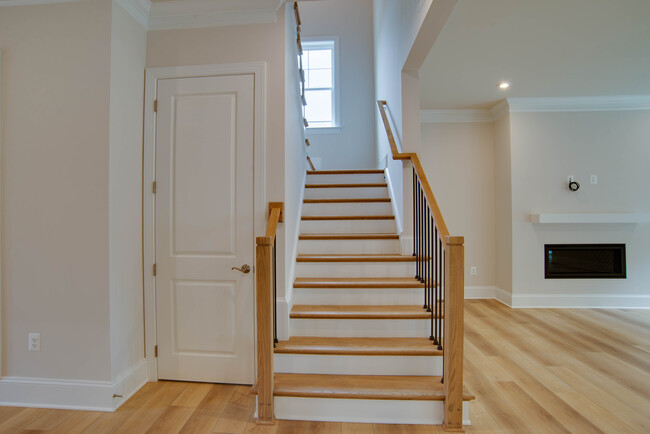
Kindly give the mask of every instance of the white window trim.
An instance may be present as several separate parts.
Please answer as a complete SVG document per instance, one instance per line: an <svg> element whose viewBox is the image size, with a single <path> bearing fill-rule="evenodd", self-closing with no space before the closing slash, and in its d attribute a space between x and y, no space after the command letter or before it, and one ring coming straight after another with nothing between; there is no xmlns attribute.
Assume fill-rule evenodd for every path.
<svg viewBox="0 0 650 434"><path fill-rule="evenodd" d="M333 41L334 49L334 54L332 60L333 77L332 78L332 91L333 99L332 106L334 110L333 117L333 125L328 127L317 126L305 128L308 134L328 134L337 133L341 131L340 114L340 74L339 67L340 63L339 44L339 36L321 36L315 37L311 37L302 37L303 49L308 45L318 47L317 42L322 42L323 47L329 48Z"/></svg>

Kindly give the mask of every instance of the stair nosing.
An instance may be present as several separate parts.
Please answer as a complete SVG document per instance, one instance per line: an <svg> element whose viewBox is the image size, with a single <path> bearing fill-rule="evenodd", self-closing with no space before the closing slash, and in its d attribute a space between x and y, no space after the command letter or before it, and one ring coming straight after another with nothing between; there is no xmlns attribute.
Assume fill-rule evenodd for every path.
<svg viewBox="0 0 650 434"><path fill-rule="evenodd" d="M343 183L339 184L306 184L304 188L383 188L387 187L387 183Z"/></svg>
<svg viewBox="0 0 650 434"><path fill-rule="evenodd" d="M394 220L396 216L390 215L327 215L307 216L303 215L300 220L307 221L316 221L321 220L325 221L342 220Z"/></svg>
<svg viewBox="0 0 650 434"><path fill-rule="evenodd" d="M322 255L306 254L297 255L296 262L415 262L417 257L404 255L392 255L388 254L384 255L332 255L324 254Z"/></svg>

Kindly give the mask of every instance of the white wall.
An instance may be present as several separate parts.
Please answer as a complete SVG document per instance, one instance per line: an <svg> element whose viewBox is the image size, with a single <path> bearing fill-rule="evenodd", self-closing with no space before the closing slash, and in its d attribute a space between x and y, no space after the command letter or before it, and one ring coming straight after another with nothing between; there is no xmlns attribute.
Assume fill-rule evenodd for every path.
<svg viewBox="0 0 650 434"><path fill-rule="evenodd" d="M110 381L109 307L109 184L109 143L110 25L111 3L106 1L86 1L62 4L24 7L3 7L0 11L0 48L2 52L2 117L3 187L2 196L4 216L2 231L2 376L75 380ZM28 352L27 339L30 332L41 332L41 352ZM1 400L13 399L2 395Z"/></svg>
<svg viewBox="0 0 650 434"><path fill-rule="evenodd" d="M284 243L287 252L285 264L286 286L282 289L285 300L290 303L292 294L301 212L306 172L306 161L305 130L302 118L302 104L299 87L299 78L297 58L298 53L296 41L296 26L292 3L287 3L285 9L285 124L285 197L284 201L285 217L283 225L284 231L284 239L279 243ZM278 303L278 332L280 339L288 339L289 329L289 318L290 304Z"/></svg>
<svg viewBox="0 0 650 434"><path fill-rule="evenodd" d="M422 149L420 153L421 161L450 232L454 234L462 234L465 238L465 284L469 287L493 288L495 284L495 230L494 143L492 123L422 123ZM477 275L471 275L469 269L473 266L477 267ZM474 288L466 292L468 296L480 288Z"/></svg>
<svg viewBox="0 0 650 434"><path fill-rule="evenodd" d="M512 179L510 129L510 117L508 113L493 122L494 142L494 175L495 197L495 261L495 276L496 286L504 302L511 304L512 284Z"/></svg>
<svg viewBox="0 0 650 434"><path fill-rule="evenodd" d="M316 134L307 129L307 135L311 143L310 156L322 159L322 169L376 168L375 119L373 36L372 7L372 0L357 0L352 2L343 0L301 2L299 6L301 17L303 38L314 37L339 36L338 68L340 104L340 133Z"/></svg>
<svg viewBox="0 0 650 434"><path fill-rule="evenodd" d="M111 362L111 378L113 382L144 359L144 344L142 258L142 147L144 74L146 54L146 30L113 0L111 27L109 166L109 251Z"/></svg>
<svg viewBox="0 0 650 434"><path fill-rule="evenodd" d="M650 183L650 148L647 141L650 136L650 111L613 111L597 112L510 113L512 165L512 239L513 305L560 305L565 302L573 305L596 306L616 306L643 303L648 306L650 291L650 248L650 227L649 223L631 224L559 224L543 225L530 223L529 214L542 212L573 213L630 212L650 213L648 190ZM544 279L543 262L543 247L544 243L627 243L627 279ZM574 175L581 185L579 192L572 193L566 188L567 175ZM588 178L593 174L598 175L598 184L591 185Z"/></svg>

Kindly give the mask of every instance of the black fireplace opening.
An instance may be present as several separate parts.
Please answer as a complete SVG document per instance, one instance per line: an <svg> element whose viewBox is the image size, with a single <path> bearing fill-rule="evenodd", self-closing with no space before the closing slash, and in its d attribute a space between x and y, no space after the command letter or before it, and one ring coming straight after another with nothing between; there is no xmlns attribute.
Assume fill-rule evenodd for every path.
<svg viewBox="0 0 650 434"><path fill-rule="evenodd" d="M544 245L545 253L545 279L584 278L626 278L626 265L625 244L548 244Z"/></svg>

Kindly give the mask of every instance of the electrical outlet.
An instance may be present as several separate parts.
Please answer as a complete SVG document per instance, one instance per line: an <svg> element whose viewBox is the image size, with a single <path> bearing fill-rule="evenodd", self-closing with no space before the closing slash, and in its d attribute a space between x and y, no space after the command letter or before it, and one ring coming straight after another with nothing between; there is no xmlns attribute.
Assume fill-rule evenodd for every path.
<svg viewBox="0 0 650 434"><path fill-rule="evenodd" d="M40 351L40 333L29 333L29 342L28 347L29 351Z"/></svg>
<svg viewBox="0 0 650 434"><path fill-rule="evenodd" d="M591 175L590 180L592 185L593 184L597 184L597 175Z"/></svg>
<svg viewBox="0 0 650 434"><path fill-rule="evenodd" d="M470 269L471 276L472 275L477 275L477 267L473 266Z"/></svg>

